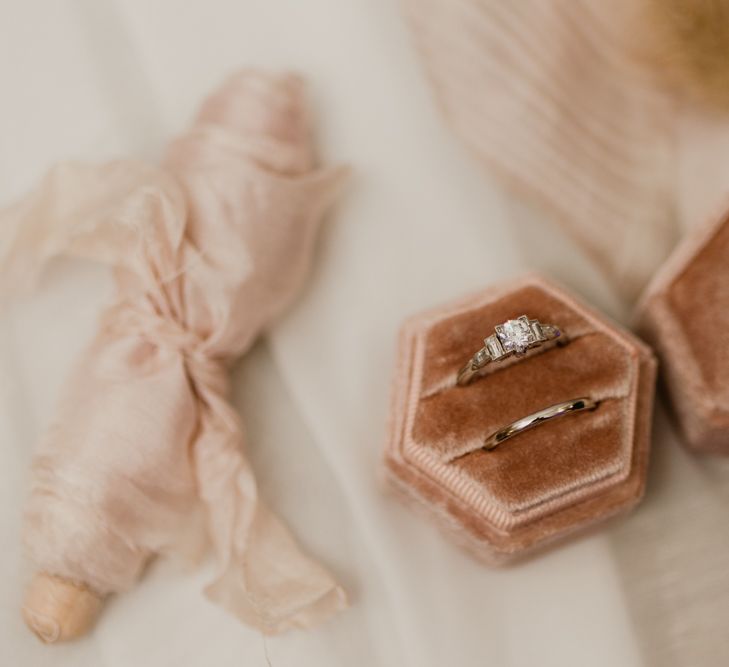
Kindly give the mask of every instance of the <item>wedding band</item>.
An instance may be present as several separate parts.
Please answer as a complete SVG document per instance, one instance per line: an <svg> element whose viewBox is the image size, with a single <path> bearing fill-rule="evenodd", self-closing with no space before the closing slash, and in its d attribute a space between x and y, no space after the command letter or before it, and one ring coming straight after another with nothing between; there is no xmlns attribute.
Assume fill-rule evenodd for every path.
<svg viewBox="0 0 729 667"><path fill-rule="evenodd" d="M522 356L530 349L537 347L549 341L554 340L564 335L556 326L548 324L541 324L537 319L530 319L525 314L517 318L509 320L495 327L495 333L484 339L484 347L477 351L473 356L460 370L457 377L457 384L463 386L468 384L479 375L484 367L491 362L500 361L511 356Z"/></svg>
<svg viewBox="0 0 729 667"><path fill-rule="evenodd" d="M492 450L504 441L551 419L576 412L591 410L597 408L599 402L587 397L580 398L555 404L516 421L502 428L485 438L482 448L487 451Z"/></svg>

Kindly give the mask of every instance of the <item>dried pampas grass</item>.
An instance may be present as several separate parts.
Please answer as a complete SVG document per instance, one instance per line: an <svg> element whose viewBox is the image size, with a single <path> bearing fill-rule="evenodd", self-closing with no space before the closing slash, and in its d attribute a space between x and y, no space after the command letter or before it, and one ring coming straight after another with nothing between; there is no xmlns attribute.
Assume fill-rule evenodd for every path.
<svg viewBox="0 0 729 667"><path fill-rule="evenodd" d="M648 59L669 81L682 92L711 105L729 112L729 0L643 0L644 6L636 41L639 49L647 54Z"/></svg>

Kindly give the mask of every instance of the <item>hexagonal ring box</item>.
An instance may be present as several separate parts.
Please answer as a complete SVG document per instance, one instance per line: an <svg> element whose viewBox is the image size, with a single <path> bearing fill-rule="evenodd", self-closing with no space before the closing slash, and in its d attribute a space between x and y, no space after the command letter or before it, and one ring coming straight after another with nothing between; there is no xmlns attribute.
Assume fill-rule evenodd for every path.
<svg viewBox="0 0 729 667"><path fill-rule="evenodd" d="M529 276L506 286L497 286L450 305L417 315L406 322L401 331L397 370L393 386L390 431L384 458L386 477L399 492L448 531L452 538L490 564L508 561L633 507L644 493L656 368L652 352L638 339L540 276ZM486 367L482 376L464 387L456 384L458 369L474 354L496 325L525 315L564 330L568 343L560 346L556 340ZM585 396L600 402L596 409L558 417L519 434L488 452L480 447L485 437L506 425L550 405Z"/></svg>

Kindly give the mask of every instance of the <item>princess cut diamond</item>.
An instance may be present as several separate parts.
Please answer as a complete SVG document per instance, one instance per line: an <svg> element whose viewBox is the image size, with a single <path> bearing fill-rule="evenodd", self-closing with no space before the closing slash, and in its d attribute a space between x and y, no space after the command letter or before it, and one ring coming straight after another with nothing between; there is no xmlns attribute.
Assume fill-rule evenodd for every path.
<svg viewBox="0 0 729 667"><path fill-rule="evenodd" d="M530 345L535 341L535 337L534 333L531 329L528 317L524 315L516 319L509 320L495 328L498 337L505 351L509 352L513 352L518 355L525 353Z"/></svg>

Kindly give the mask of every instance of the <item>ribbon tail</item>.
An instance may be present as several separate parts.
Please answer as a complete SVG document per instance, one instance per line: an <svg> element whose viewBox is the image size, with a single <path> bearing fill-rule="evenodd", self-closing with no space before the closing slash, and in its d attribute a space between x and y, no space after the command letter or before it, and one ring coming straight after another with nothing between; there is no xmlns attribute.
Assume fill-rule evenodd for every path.
<svg viewBox="0 0 729 667"><path fill-rule="evenodd" d="M204 591L210 599L238 617L241 621L268 634L277 634L293 628L306 628L314 625L347 606L346 594L326 570L304 553L288 529L259 499L252 469L242 453L242 432L210 415L203 423L203 429L195 445L194 458L200 496L207 510L210 535L220 563L220 574Z"/></svg>
<svg viewBox="0 0 729 667"><path fill-rule="evenodd" d="M161 227L166 226L164 233L171 243L178 244L184 229L185 205L183 193L173 177L157 167L133 160L118 160L99 165L68 162L59 164L50 169L39 185L12 205L0 211L0 282L3 294L16 293L33 286L46 263L55 257L63 255L86 259L143 272L146 250L160 245Z"/></svg>

